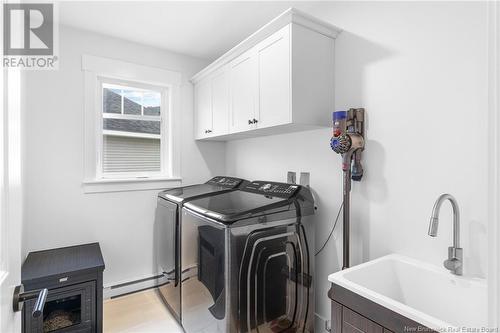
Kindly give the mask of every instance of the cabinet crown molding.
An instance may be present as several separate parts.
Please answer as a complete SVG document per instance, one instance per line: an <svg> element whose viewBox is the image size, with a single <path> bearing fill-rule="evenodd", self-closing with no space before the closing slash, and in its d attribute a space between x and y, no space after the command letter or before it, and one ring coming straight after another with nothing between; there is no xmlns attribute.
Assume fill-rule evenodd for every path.
<svg viewBox="0 0 500 333"><path fill-rule="evenodd" d="M341 29L327 22L321 20L309 14L294 8L289 8L284 12L238 44L191 78L191 81L194 85L207 75L223 66L277 31L287 25L291 23L297 24L328 37L335 39L341 31Z"/></svg>

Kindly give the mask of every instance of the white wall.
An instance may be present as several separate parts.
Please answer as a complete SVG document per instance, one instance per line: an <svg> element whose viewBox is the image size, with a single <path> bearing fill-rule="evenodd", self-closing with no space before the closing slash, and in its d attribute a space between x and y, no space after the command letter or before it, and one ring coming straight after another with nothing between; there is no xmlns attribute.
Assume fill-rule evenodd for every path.
<svg viewBox="0 0 500 333"><path fill-rule="evenodd" d="M23 165L25 188L24 216L25 220L24 253L34 250L98 241L101 245L106 265L104 276L105 285L151 276L153 272L153 224L157 190L143 191L87 194L83 194L82 183L84 172L84 142L83 73L81 69L81 54L87 54L112 58L149 66L168 69L181 72L183 79L181 91L182 125L182 162L181 172L184 184L203 182L213 175L224 173L224 143L195 143L193 139L193 99L192 86L187 79L206 65L205 61L133 43L65 27L60 28L60 68L56 71L32 71L26 73L24 129L25 149Z"/></svg>
<svg viewBox="0 0 500 333"><path fill-rule="evenodd" d="M440 193L450 192L459 200L462 216L462 243L465 259L465 274L485 277L487 266L487 105L487 15L485 3L337 2L319 4L306 10L312 14L344 29L336 41L336 108L341 111L351 107L366 107L368 121L366 151L364 155L365 178L352 186L352 263L356 264L392 252L398 252L440 265L447 255L447 247L451 245L451 217L449 204L443 205L440 229L436 239L427 236L428 221L434 201ZM311 172L311 185L317 196L318 213L316 219L318 248L325 240L341 203L341 182L340 159L329 147L330 128L320 130L229 142L226 148L226 172L252 179L285 180L287 170ZM332 240L317 260L318 294L317 312L327 319L329 312L327 275L340 269L342 252L342 232L339 226Z"/></svg>

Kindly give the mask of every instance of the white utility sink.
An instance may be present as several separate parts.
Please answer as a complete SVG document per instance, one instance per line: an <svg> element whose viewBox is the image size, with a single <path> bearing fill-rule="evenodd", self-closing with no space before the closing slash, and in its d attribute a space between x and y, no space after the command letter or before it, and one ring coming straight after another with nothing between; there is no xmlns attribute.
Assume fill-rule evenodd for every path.
<svg viewBox="0 0 500 333"><path fill-rule="evenodd" d="M451 327L461 327L480 328L487 327L487 285L486 280L453 275L443 267L439 267L400 255L391 254L330 275L328 280L338 285L432 329L440 331L447 330Z"/></svg>

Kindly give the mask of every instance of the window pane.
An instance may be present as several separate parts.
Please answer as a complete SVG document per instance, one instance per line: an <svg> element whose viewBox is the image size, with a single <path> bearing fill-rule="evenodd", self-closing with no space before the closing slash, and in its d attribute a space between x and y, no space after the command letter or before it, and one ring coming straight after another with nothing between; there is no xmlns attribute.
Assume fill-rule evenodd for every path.
<svg viewBox="0 0 500 333"><path fill-rule="evenodd" d="M161 166L160 139L153 139L104 135L103 164L103 173L138 172L161 172Z"/></svg>
<svg viewBox="0 0 500 333"><path fill-rule="evenodd" d="M160 134L160 121L133 120L125 119L118 119L104 118L103 121L104 122L103 126L104 130L110 130L117 131L138 133L153 134Z"/></svg>
<svg viewBox="0 0 500 333"><path fill-rule="evenodd" d="M145 91L143 97L144 115L156 116L160 116L161 95L160 93L152 91Z"/></svg>
<svg viewBox="0 0 500 333"><path fill-rule="evenodd" d="M130 177L135 173L140 175L151 172L161 172L161 122L160 118L162 98L161 90L149 90L126 85L103 83L103 142L103 154L102 173L126 173Z"/></svg>
<svg viewBox="0 0 500 333"><path fill-rule="evenodd" d="M103 88L103 112L106 113L111 113L120 114L121 112L121 96L119 90L115 89L105 88Z"/></svg>
<svg viewBox="0 0 500 333"><path fill-rule="evenodd" d="M141 91L126 89L128 90L123 90L124 102L124 114L139 115L141 115L141 111L142 99L143 92Z"/></svg>

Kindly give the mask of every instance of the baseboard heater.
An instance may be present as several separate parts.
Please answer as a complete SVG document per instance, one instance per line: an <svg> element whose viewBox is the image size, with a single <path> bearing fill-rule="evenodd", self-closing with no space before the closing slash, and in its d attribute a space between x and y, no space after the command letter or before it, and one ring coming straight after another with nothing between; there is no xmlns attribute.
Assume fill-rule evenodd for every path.
<svg viewBox="0 0 500 333"><path fill-rule="evenodd" d="M103 295L105 299L112 299L124 296L138 292L158 287L167 283L161 280L165 276L161 274L157 275L143 278L126 282L104 287Z"/></svg>

